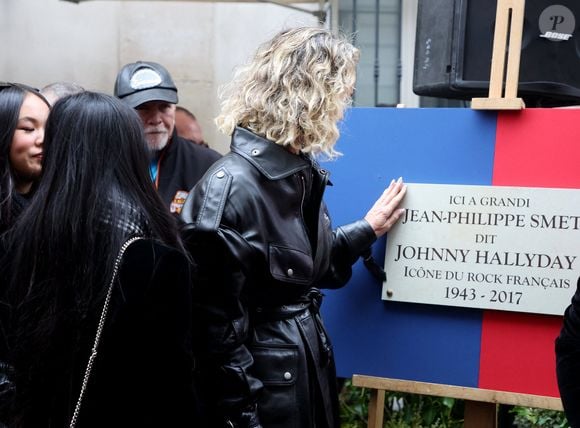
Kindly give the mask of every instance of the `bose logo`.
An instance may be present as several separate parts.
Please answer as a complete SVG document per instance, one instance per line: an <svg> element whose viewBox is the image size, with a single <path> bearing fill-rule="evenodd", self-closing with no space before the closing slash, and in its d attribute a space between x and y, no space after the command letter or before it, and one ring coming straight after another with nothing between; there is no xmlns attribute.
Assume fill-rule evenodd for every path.
<svg viewBox="0 0 580 428"><path fill-rule="evenodd" d="M552 40L569 40L572 36L572 34L561 33L549 31L545 32L545 33L540 35L540 37L545 38Z"/></svg>

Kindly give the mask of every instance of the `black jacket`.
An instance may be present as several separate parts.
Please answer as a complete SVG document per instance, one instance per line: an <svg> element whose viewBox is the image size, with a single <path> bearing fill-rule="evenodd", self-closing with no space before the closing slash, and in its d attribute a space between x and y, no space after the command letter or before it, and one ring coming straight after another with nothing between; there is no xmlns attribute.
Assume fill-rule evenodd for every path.
<svg viewBox="0 0 580 428"><path fill-rule="evenodd" d="M282 147L257 136L242 128L236 128L232 139L231 152L215 163L190 194L182 212L182 219L188 224L183 231L188 245L198 264L201 281L193 293L200 306L196 311L204 328L199 339L204 354L201 359L203 374L210 379L205 390L210 399L210 413L235 420L240 411L257 402L258 413L263 427L338 427L338 408L334 362L331 346L318 313L321 297L318 288L343 286L350 278L352 265L362 251L368 248L376 238L371 226L364 220L332 231L326 207L322 200L324 189L328 182L328 173L306 156L292 154Z"/></svg>
<svg viewBox="0 0 580 428"><path fill-rule="evenodd" d="M189 191L199 180L213 163L222 156L219 153L213 150L189 141L177 136L174 130L174 134L166 147L161 152L158 163L158 173L156 182L158 191L165 205L169 208L171 212L179 214Z"/></svg>
<svg viewBox="0 0 580 428"><path fill-rule="evenodd" d="M571 305L565 311L563 327L559 336L556 340L556 358L558 386L566 416L571 427L575 428L580 426L580 314L580 278L579 278L576 292L573 297Z"/></svg>
<svg viewBox="0 0 580 428"><path fill-rule="evenodd" d="M193 366L191 336L191 296L190 265L185 256L179 252L150 240L141 240L132 244L125 253L113 292L108 316L78 421L77 427L199 427L193 379ZM13 328L4 317L1 324L8 336L8 349L0 358L16 368L16 391L21 394L14 405L25 413L24 427L68 427L78 396L90 349L95 337L99 313L92 314L84 327L77 325L59 330L52 339L53 346L42 355L36 355L43 363L33 374L18 361L12 359L10 349L16 345L11 343L10 332ZM34 390L25 392L19 388L21 376L34 376Z"/></svg>

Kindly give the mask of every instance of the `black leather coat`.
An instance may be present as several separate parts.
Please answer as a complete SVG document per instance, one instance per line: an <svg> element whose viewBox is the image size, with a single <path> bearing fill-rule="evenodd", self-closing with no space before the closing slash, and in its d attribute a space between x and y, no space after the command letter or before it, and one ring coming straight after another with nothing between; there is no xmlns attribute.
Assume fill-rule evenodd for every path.
<svg viewBox="0 0 580 428"><path fill-rule="evenodd" d="M236 128L232 139L231 152L216 162L192 191L183 209L182 218L188 223L184 230L186 241L198 265L201 285L193 291L198 302L199 325L203 326L199 339L204 352L200 359L203 375L209 380L204 390L209 396L209 413L234 420L241 411L256 402L260 421L264 427L335 427L339 425L335 371L332 349L318 313L322 295L317 288L336 288L344 285L351 276L351 267L362 251L368 248L376 238L370 224L362 220L332 231L329 217L322 199L329 175L307 156L297 155L242 128ZM212 427L221 423L214 419Z"/></svg>

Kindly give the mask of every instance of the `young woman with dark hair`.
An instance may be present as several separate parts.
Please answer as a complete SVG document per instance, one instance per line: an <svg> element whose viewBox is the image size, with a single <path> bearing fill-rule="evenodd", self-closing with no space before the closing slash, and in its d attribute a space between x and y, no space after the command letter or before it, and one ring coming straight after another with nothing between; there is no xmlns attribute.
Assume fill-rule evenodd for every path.
<svg viewBox="0 0 580 428"><path fill-rule="evenodd" d="M43 149L44 127L49 111L49 105L45 98L36 90L25 85L10 83L0 83L0 233L5 231L13 222L28 203L35 183L40 175Z"/></svg>
<svg viewBox="0 0 580 428"><path fill-rule="evenodd" d="M47 123L42 180L28 209L5 236L5 247L10 256L4 259L4 271L10 279L2 291L4 304L10 309L3 320L7 349L5 358L15 369L16 392L9 411L9 427L65 426L71 420L117 255L124 242L135 236L144 237L128 247L121 261L99 347L78 420L78 426L195 426L196 410L192 376L191 331L190 263L178 238L175 222L169 215L151 184L148 174L147 148L138 116L133 109L111 96L90 92L84 92L59 100L54 106Z"/></svg>

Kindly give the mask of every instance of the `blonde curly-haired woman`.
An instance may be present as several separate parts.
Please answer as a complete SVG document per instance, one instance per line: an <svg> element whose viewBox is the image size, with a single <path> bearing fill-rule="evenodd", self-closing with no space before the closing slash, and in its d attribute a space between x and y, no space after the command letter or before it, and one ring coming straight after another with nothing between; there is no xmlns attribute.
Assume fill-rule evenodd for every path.
<svg viewBox="0 0 580 428"><path fill-rule="evenodd" d="M402 213L398 205L405 193L405 187L401 180L393 181L363 220L333 230L322 197L329 175L315 160L316 155L337 156L334 146L339 136L337 125L350 101L355 86L355 74L359 53L346 39L321 28L299 28L281 32L258 50L252 62L239 70L231 84L225 89L221 115L216 119L220 130L232 136L231 152L213 165L190 195L183 212L187 245L199 264L200 284L195 291L202 328L197 349L203 349L199 359L199 371L204 380L210 426L267 427L338 427L338 399L333 351L319 313L322 296L319 288L339 288L347 283L355 259L396 222Z"/></svg>

